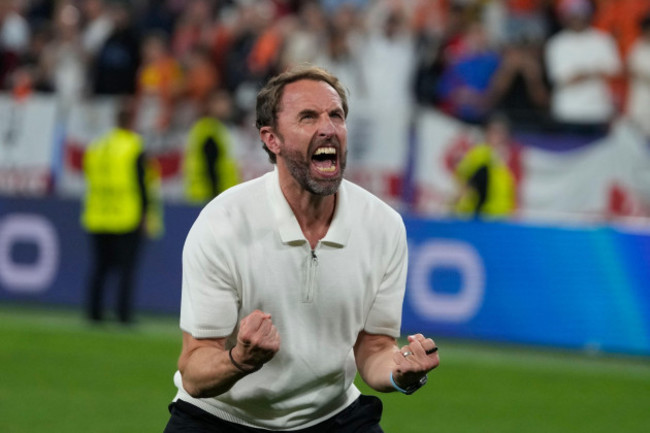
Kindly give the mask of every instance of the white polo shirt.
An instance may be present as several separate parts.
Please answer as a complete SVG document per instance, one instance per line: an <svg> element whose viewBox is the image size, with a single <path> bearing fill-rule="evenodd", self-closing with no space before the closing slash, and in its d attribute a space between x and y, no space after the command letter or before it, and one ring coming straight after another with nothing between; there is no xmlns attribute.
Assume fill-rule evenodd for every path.
<svg viewBox="0 0 650 433"><path fill-rule="evenodd" d="M614 75L621 71L621 63L614 39L606 33L596 29L591 28L580 32L565 29L550 38L546 46L546 63L549 75L554 87L551 105L552 112L556 119L561 121L583 123L609 121L615 113L615 104L607 80L602 78L593 78L576 83L560 84L579 74L598 73Z"/></svg>
<svg viewBox="0 0 650 433"><path fill-rule="evenodd" d="M176 398L189 402L225 420L258 428L292 430L314 425L338 413L354 401L360 393L353 383L356 373L353 348L360 331L399 337L402 306L407 272L407 248L405 227L399 214L372 194L345 180L338 189L335 213L327 234L312 251L280 189L277 170L225 191L204 208L188 234L183 253L183 276L180 327L197 338L228 337L228 347L234 344L239 320L257 309L270 313L281 337L280 351L262 369L241 379L228 392L214 398L195 399L185 392L178 371L174 381L179 390Z"/></svg>

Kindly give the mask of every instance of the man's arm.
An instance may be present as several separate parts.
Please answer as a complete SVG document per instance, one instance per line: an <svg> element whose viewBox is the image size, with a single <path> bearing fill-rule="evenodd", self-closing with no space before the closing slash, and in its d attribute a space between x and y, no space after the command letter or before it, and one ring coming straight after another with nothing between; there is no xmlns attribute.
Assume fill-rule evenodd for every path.
<svg viewBox="0 0 650 433"><path fill-rule="evenodd" d="M386 335L370 334L362 330L355 343L354 350L357 368L363 380L373 389L380 392L387 392L396 391L390 380L391 374L396 384L402 388L407 388L417 382L430 371L438 366L440 362L438 352L428 354L425 352L436 347L434 341L419 334L408 337L409 344L399 349L395 339ZM404 352L412 353L405 357Z"/></svg>
<svg viewBox="0 0 650 433"><path fill-rule="evenodd" d="M225 346L226 338L206 339L196 339L187 332L183 332L183 347L178 363L178 367L182 377L184 389L192 396L196 398L212 397L226 392L240 379L245 376L244 372L237 369L230 360Z"/></svg>
<svg viewBox="0 0 650 433"><path fill-rule="evenodd" d="M192 396L196 398L212 397L225 393L239 380L245 376L256 371L272 358L279 349L280 339L278 332L272 322L269 314L256 310L240 322L240 328L236 344L230 352L226 349L226 338L215 338L197 339L187 332L183 332L183 344L178 366L183 382L183 388Z"/></svg>

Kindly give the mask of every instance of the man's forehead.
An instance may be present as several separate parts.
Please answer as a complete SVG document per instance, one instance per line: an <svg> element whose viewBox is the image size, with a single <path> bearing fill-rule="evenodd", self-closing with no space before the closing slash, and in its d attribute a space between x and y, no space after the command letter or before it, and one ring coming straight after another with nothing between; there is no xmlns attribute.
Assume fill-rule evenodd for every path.
<svg viewBox="0 0 650 433"><path fill-rule="evenodd" d="M331 85L324 81L310 80L306 79L287 84L284 89L280 106L280 111L287 109L291 109L300 110L306 108L321 108L325 109L342 108L342 104L341 97Z"/></svg>

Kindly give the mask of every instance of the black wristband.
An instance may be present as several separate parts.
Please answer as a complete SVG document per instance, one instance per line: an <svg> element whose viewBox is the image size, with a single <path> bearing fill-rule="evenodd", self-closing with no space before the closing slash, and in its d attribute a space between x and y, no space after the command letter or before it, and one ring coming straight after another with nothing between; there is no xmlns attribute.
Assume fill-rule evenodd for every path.
<svg viewBox="0 0 650 433"><path fill-rule="evenodd" d="M250 373L257 371L262 368L262 365L260 365L251 369L247 369L243 367L243 366L235 361L232 354L233 346L228 352L231 363L239 370L242 372L247 374Z"/></svg>

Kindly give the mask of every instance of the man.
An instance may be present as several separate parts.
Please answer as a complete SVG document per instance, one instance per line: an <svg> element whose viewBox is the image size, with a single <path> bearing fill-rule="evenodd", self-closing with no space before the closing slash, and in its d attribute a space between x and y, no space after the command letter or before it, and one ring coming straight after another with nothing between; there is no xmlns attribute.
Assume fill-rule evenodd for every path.
<svg viewBox="0 0 650 433"><path fill-rule="evenodd" d="M407 266L407 246L404 226L400 216L383 202L343 178L347 151L345 119L348 111L346 95L338 79L319 68L310 67L288 71L270 80L258 95L256 123L264 146L276 170L225 191L205 207L190 231L183 252L183 283L180 324L183 331L183 346L174 380L178 388L166 432L195 431L244 432L279 431L316 432L380 432L381 402L374 397L362 396L353 383L357 370L365 382L376 390L412 392L426 383L426 374L440 363L434 341L419 334L409 337L409 344L398 349L395 338L399 335Z"/></svg>
<svg viewBox="0 0 650 433"><path fill-rule="evenodd" d="M236 161L231 156L231 137L225 122L232 110L230 97L225 90L217 90L210 95L205 103L203 115L196 121L189 132L183 167L186 199L192 203L205 203L233 185L239 183L239 172Z"/></svg>
<svg viewBox="0 0 650 433"><path fill-rule="evenodd" d="M519 147L514 143L510 134L510 125L508 119L501 115L495 115L486 123L484 142L479 143L468 150L455 168L455 176L460 188L460 193L455 205L455 210L458 215L465 217L469 216L487 219L499 219L506 218L514 214L517 206L517 175L521 170Z"/></svg>
<svg viewBox="0 0 650 433"><path fill-rule="evenodd" d="M155 192L157 178L146 162L143 150L142 138L130 128L132 117L132 105L129 99L119 108L116 127L93 142L84 155L83 168L87 186L82 215L82 225L91 236L94 255L94 262L88 284L87 316L92 322L104 321L104 292L109 273L116 270L118 276L117 315L120 322L130 324L133 320L133 284L143 228L147 228L149 234L156 235L162 230L158 198Z"/></svg>
<svg viewBox="0 0 650 433"><path fill-rule="evenodd" d="M558 12L564 28L547 41L545 53L547 70L553 89L551 101L551 109L554 119L577 131L598 131L606 129L608 123L615 117L617 108L608 81L621 73L621 63L615 41L612 36L591 26L593 8L589 0L561 0L558 4Z"/></svg>

